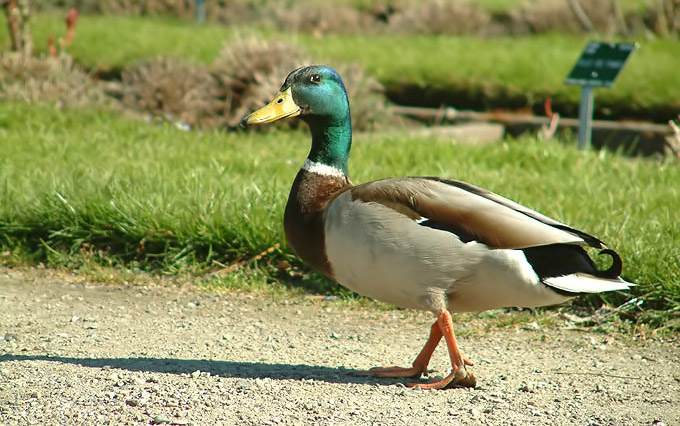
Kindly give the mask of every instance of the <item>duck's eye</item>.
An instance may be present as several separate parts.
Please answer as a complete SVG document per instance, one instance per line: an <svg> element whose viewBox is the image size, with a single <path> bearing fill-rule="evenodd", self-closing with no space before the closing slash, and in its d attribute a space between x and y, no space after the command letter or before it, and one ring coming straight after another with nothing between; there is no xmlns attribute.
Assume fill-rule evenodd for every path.
<svg viewBox="0 0 680 426"><path fill-rule="evenodd" d="M314 74L310 77L310 81L313 83L317 84L321 82L321 76L318 74Z"/></svg>

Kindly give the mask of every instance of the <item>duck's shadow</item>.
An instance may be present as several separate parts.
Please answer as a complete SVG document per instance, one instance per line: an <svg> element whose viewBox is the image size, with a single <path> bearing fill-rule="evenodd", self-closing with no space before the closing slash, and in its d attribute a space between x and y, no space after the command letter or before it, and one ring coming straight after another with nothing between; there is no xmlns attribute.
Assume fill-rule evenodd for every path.
<svg viewBox="0 0 680 426"><path fill-rule="evenodd" d="M1 355L0 363L11 361L44 361L76 365L92 368L109 368L148 373L189 374L196 371L207 372L212 376L249 379L266 378L277 380L311 380L347 384L380 384L387 385L405 382L403 380L377 378L370 375L357 374L355 370L347 369L342 367L336 368L321 366L264 363L258 362L238 362L215 360L164 358L141 357L125 358L87 358L35 355ZM412 382L412 379L404 379Z"/></svg>

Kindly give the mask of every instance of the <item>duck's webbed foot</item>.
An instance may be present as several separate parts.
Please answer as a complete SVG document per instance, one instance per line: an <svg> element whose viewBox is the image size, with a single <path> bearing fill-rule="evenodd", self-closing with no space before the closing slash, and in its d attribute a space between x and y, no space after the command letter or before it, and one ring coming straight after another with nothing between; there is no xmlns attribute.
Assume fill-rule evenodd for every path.
<svg viewBox="0 0 680 426"><path fill-rule="evenodd" d="M429 371L427 367L434 351L441 339L445 338L452 365L452 373L443 379L420 383L409 383L408 387L418 387L424 389L443 389L449 387L473 387L477 384L474 375L465 369L473 364L467 359L462 357L458 349L453 332L453 325L449 311L444 311L438 315L437 321L432 326L428 340L410 368L406 368L393 366L389 367L378 367L363 371L358 371L357 374L370 374L378 377L393 378L405 377L410 378L419 378L423 375L428 375Z"/></svg>
<svg viewBox="0 0 680 426"><path fill-rule="evenodd" d="M437 321L432 326L428 340L410 368L406 368L394 366L386 367L377 367L362 371L358 371L357 374L367 374L374 375L378 377L387 377L396 378L400 377L417 378L428 374L427 367L433 353L442 337L442 332Z"/></svg>
<svg viewBox="0 0 680 426"><path fill-rule="evenodd" d="M419 366L415 366L408 368L394 366L386 367L376 367L366 370L357 371L356 374L362 374L373 375L377 377L390 378L420 378L423 374L427 376L428 371Z"/></svg>
<svg viewBox="0 0 680 426"><path fill-rule="evenodd" d="M423 383L411 383L406 386L413 387L417 387L425 390L432 389L442 389L456 387L470 387L474 388L476 385L476 379L472 373L467 371L464 365L463 365L441 380L434 380Z"/></svg>

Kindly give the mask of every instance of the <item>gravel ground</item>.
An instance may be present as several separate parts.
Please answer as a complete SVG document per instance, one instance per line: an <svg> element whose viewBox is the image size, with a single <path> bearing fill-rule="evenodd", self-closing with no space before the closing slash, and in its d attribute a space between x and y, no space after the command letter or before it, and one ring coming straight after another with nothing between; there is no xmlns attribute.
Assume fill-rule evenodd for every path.
<svg viewBox="0 0 680 426"><path fill-rule="evenodd" d="M127 286L85 283L0 269L0 425L119 425L134 424L215 425L324 425L347 424L374 425L459 424L468 425L680 425L680 352L677 345L653 341L633 341L630 337L556 328L524 329L520 327L477 333L459 339L462 352L476 364L472 369L478 379L478 388L426 391L404 388L402 380L389 380L353 375L352 370L387 364L409 364L425 341L433 318L430 314L365 308L347 309L336 303L306 297L288 301L247 294L212 294L186 286L155 285ZM439 347L431 364L435 375L447 374L449 367L445 351Z"/></svg>

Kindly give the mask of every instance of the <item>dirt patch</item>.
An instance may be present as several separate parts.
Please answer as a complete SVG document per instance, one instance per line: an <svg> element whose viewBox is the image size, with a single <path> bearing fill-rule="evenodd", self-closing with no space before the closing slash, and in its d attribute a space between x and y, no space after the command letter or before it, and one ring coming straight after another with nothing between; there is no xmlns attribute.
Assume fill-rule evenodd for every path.
<svg viewBox="0 0 680 426"><path fill-rule="evenodd" d="M338 303L309 298L278 300L256 295L207 293L194 288L165 285L121 286L73 282L0 269L0 425L51 424L191 424L195 425L330 424L527 424L592 425L615 424L680 424L680 354L677 345L653 341L636 342L625 336L558 329L506 329L458 339L464 354L476 363L472 369L478 379L478 388L424 391L405 388L402 380L388 380L354 375L352 371L377 365L409 363L425 341L432 316L426 313L343 308ZM439 347L431 364L435 375L445 375L449 368L445 352Z"/></svg>

